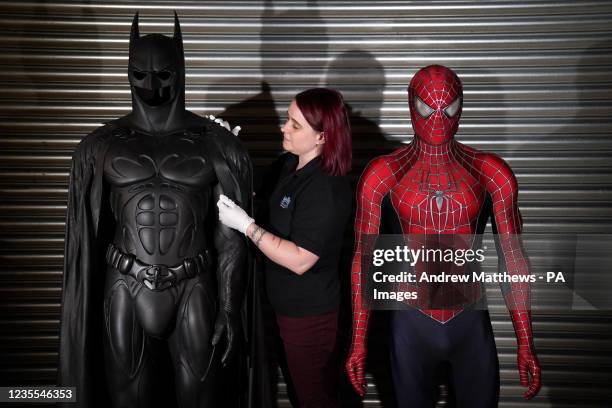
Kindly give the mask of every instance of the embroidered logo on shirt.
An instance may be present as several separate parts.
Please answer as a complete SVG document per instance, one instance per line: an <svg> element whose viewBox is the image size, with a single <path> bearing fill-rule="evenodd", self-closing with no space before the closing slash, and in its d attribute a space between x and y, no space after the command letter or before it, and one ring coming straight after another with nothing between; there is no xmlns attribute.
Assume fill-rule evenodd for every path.
<svg viewBox="0 0 612 408"><path fill-rule="evenodd" d="M280 203L280 207L284 209L288 208L289 204L290 206L291 198L287 196L284 196Z"/></svg>

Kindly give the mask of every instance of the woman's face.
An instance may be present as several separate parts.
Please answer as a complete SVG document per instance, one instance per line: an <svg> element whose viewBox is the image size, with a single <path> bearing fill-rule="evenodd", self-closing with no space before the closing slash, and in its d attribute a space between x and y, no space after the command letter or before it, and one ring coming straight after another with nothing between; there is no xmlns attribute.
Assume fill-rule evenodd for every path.
<svg viewBox="0 0 612 408"><path fill-rule="evenodd" d="M286 123L280 128L283 135L283 149L298 156L311 156L315 157L319 154L322 147L323 139L322 133L314 130L309 124L298 107L294 99L291 104L287 112L288 117Z"/></svg>

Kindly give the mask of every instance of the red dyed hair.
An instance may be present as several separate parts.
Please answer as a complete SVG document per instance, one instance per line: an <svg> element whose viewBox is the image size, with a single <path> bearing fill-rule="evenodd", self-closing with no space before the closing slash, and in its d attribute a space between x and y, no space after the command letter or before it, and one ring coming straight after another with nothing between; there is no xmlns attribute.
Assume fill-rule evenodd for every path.
<svg viewBox="0 0 612 408"><path fill-rule="evenodd" d="M318 132L324 132L324 138L323 149L321 154L322 168L327 174L336 176L347 174L351 167L352 151L352 142L350 124L347 110L341 93L335 90L327 88L312 88L297 94L295 98L296 104L311 127Z"/></svg>

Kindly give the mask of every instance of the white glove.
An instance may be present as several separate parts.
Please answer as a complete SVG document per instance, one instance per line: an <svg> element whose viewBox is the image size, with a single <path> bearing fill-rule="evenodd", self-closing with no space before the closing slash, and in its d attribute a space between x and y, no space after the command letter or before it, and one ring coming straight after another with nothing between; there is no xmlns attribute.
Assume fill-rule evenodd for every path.
<svg viewBox="0 0 612 408"><path fill-rule="evenodd" d="M219 219L223 224L244 234L246 234L246 229L255 221L244 210L225 195L220 195L217 205L219 212Z"/></svg>
<svg viewBox="0 0 612 408"><path fill-rule="evenodd" d="M232 129L231 129L228 121L224 121L224 120L220 118L216 118L212 115L207 115L209 116L205 116L210 120L213 121L219 125L225 128L236 136L238 136L239 132L240 132L241 128L240 126L237 126Z"/></svg>

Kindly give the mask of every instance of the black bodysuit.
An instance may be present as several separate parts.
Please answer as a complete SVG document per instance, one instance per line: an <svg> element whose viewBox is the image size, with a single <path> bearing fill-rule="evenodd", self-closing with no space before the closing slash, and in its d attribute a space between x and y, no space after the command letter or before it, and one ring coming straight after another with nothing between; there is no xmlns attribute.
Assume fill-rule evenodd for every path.
<svg viewBox="0 0 612 408"><path fill-rule="evenodd" d="M206 226L205 219L217 179L208 158L197 151L198 139L184 134L155 137L134 132L118 137L110 147L104 162L104 178L111 185L110 196L112 211L116 221L113 243L122 252L133 255L145 264L170 266L179 265L186 258L194 258L208 250L205 228L214 228L214 224ZM154 350L147 350L149 343L146 337L167 338L175 371L176 393L183 406L210 406L205 402L211 398L213 377L207 378L207 370L211 366L213 349L210 343L216 309L216 293L214 271L203 270L194 278L185 280L164 290L151 290L132 276L121 274L116 268L108 267L105 286L105 352L112 394L118 407L152 406L158 395L141 390L155 373ZM212 386L203 386L208 381Z"/></svg>
<svg viewBox="0 0 612 408"><path fill-rule="evenodd" d="M220 224L215 204L222 193L250 212L252 167L248 156L235 135L215 123L185 110L185 74L182 38L177 17L173 38L151 33L140 38L137 15L132 25L128 73L132 94L132 112L95 130L80 142L73 156L66 223L66 242L61 319L59 385L76 387L77 401L71 408L113 407L117 408L164 407L201 408L223 405L218 402L219 361L228 362L237 347L241 325L240 316L247 279L247 248L245 236ZM233 399L243 391L234 385ZM241 373L232 373L234 382Z"/></svg>

